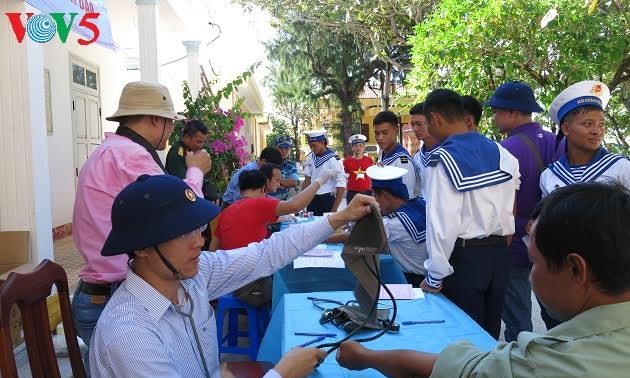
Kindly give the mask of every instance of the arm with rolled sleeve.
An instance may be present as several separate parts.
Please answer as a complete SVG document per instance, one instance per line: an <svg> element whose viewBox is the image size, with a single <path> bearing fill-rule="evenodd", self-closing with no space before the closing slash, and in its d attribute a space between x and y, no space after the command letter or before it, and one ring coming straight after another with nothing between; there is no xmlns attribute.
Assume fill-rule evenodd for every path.
<svg viewBox="0 0 630 378"><path fill-rule="evenodd" d="M261 277L269 276L292 261L301 254L312 249L318 244L326 240L334 232L326 216L313 222L292 226L282 232L274 233L270 238L257 243L251 243L247 247L226 251L220 250L214 253L203 253L200 258L206 262L200 262L199 266L200 272L206 281L210 299L217 298L222 295L229 293Z"/></svg>
<svg viewBox="0 0 630 378"><path fill-rule="evenodd" d="M461 222L464 194L454 189L443 167L437 166L428 168L426 174L426 196L426 216L427 222L426 241L429 258L424 265L427 270L426 282L430 287L440 288L443 278L453 273L453 269L449 262L456 240L460 233L459 226Z"/></svg>

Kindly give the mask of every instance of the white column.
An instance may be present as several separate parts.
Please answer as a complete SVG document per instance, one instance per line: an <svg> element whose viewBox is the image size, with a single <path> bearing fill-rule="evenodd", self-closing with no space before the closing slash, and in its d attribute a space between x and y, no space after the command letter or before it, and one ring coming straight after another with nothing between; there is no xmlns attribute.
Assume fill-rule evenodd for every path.
<svg viewBox="0 0 630 378"><path fill-rule="evenodd" d="M46 258L53 260L50 175L48 164L48 155L45 113L44 86L44 61L42 45L32 42L26 35L21 45L17 42L8 22L0 23L0 46L3 46L3 53L0 57L0 72L3 76L3 83L0 87L0 161L0 231L30 231L30 262L37 263ZM35 12L32 7L19 0L0 1L0 14L7 12Z"/></svg>
<svg viewBox="0 0 630 378"><path fill-rule="evenodd" d="M157 31L158 9L157 4L159 0L136 0L138 11L139 56L141 80L155 82L159 82L159 76Z"/></svg>
<svg viewBox="0 0 630 378"><path fill-rule="evenodd" d="M198 95L200 88L200 72L199 55L199 51L200 41L184 41L182 42L186 49L187 53L188 73L188 82L193 99Z"/></svg>

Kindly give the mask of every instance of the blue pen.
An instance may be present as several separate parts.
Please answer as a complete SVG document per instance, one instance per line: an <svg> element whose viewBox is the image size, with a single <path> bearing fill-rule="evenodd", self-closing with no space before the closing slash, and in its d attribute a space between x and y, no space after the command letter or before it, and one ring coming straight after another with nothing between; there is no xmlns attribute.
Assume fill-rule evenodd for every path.
<svg viewBox="0 0 630 378"><path fill-rule="evenodd" d="M403 320L402 325L407 325L424 324L428 324L443 323L446 321L444 320L426 320L422 321L404 321Z"/></svg>
<svg viewBox="0 0 630 378"><path fill-rule="evenodd" d="M303 344L299 345L301 347L305 347L310 345L324 340L326 338L323 336L321 336Z"/></svg>
<svg viewBox="0 0 630 378"><path fill-rule="evenodd" d="M330 337L334 337L338 336L336 334L328 333L317 333L299 332L295 332L294 335L299 336L319 336Z"/></svg>

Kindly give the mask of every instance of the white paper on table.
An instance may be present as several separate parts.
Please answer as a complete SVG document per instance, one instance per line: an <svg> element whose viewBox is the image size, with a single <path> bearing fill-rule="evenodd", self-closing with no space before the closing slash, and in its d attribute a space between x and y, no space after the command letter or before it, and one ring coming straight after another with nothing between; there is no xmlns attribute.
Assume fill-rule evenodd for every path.
<svg viewBox="0 0 630 378"><path fill-rule="evenodd" d="M418 298L414 288L409 284L386 284L387 287L391 292L395 299L400 299L404 300L409 299L414 299ZM384 300L390 299L389 295L383 287L381 287L379 297L379 299ZM424 298L423 294L420 295L423 295L419 298Z"/></svg>
<svg viewBox="0 0 630 378"><path fill-rule="evenodd" d="M341 253L334 253L330 256L326 257L321 257L301 256L295 259L293 263L294 269L307 268L312 268L310 267L319 268L345 268L345 263L341 257Z"/></svg>
<svg viewBox="0 0 630 378"><path fill-rule="evenodd" d="M324 244L320 244L316 246L316 247L309 251L303 254L302 256L319 257L332 257L333 255L333 250L327 249L327 246Z"/></svg>

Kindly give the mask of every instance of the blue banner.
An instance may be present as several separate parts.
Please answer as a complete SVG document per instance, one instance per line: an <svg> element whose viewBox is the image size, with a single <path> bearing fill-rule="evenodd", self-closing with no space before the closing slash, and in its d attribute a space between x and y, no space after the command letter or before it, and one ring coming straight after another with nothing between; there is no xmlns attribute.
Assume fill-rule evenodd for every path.
<svg viewBox="0 0 630 378"><path fill-rule="evenodd" d="M94 39L94 26L99 32L98 38L93 42L103 46L115 50L117 47L113 38L109 16L105 4L103 0L26 0L24 1L45 14L56 13L67 13L64 17L66 23L70 22L70 13L77 13L72 22L71 30L78 34L87 41ZM97 13L99 17L92 17L84 19L86 13Z"/></svg>

